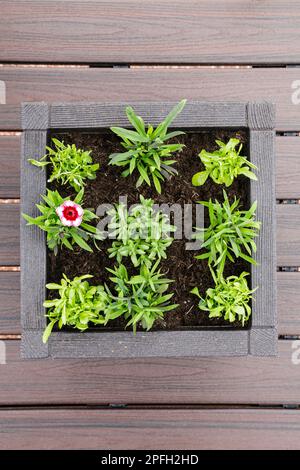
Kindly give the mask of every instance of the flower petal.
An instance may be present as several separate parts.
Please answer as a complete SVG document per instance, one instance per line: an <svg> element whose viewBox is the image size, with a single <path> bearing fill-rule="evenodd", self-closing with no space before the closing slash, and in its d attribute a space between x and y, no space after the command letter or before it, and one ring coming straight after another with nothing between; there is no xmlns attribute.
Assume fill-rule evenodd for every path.
<svg viewBox="0 0 300 470"><path fill-rule="evenodd" d="M82 217L83 215L84 210L83 209L80 205L76 204L76 208L79 216Z"/></svg>
<svg viewBox="0 0 300 470"><path fill-rule="evenodd" d="M82 217L78 217L73 221L72 222L72 226L76 227L80 226L80 225L82 222Z"/></svg>
<svg viewBox="0 0 300 470"><path fill-rule="evenodd" d="M61 218L63 213L63 209L62 206L60 206L56 208L56 212L59 217Z"/></svg>
<svg viewBox="0 0 300 470"><path fill-rule="evenodd" d="M71 222L73 221L66 219L63 215L60 219L63 225L66 226L72 226L73 223Z"/></svg>

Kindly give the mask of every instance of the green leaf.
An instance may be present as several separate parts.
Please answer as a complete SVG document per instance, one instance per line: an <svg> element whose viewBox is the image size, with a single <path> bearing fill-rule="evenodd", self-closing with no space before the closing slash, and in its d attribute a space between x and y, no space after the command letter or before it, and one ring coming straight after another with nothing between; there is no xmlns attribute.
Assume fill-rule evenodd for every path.
<svg viewBox="0 0 300 470"><path fill-rule="evenodd" d="M42 340L44 344L47 343L47 342L52 331L54 324L55 326L56 321L55 319L55 321L51 321L47 326L44 331L43 335Z"/></svg>
<svg viewBox="0 0 300 470"><path fill-rule="evenodd" d="M159 194L161 194L161 185L158 178L156 177L154 173L153 172L152 177L153 181L156 189Z"/></svg>
<svg viewBox="0 0 300 470"><path fill-rule="evenodd" d="M147 135L145 131L145 128L143 119L139 116L136 115L132 107L131 108L130 106L126 108L126 112L128 119L133 126L137 131L139 134L146 137Z"/></svg>
<svg viewBox="0 0 300 470"><path fill-rule="evenodd" d="M76 232L77 231L72 231L72 236L76 244L78 245L85 250L89 252L93 252L93 251L90 247Z"/></svg>
<svg viewBox="0 0 300 470"><path fill-rule="evenodd" d="M133 142L148 142L148 137L145 137L141 135L137 132L130 130L125 129L118 127L110 127L111 131L115 133L117 135L122 138L127 139Z"/></svg>
<svg viewBox="0 0 300 470"><path fill-rule="evenodd" d="M199 172L194 175L193 174L192 182L193 186L202 186L206 181L208 177L209 173L206 171L201 171L203 172Z"/></svg>

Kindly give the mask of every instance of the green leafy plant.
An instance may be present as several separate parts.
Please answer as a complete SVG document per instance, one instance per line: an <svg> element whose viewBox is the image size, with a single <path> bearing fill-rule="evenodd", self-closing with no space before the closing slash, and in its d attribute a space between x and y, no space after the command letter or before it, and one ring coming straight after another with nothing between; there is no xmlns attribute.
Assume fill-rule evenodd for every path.
<svg viewBox="0 0 300 470"><path fill-rule="evenodd" d="M166 251L174 239L169 234L177 229L169 223L169 217L161 211L155 211L153 199L146 199L140 194L140 203L136 205L129 211L123 203L115 205L115 207L107 212L111 219L108 228L110 231L110 237L117 239L112 243L112 247L108 249L109 257L115 257L120 264L123 257L129 257L135 267L144 264L149 267L157 259L166 258Z"/></svg>
<svg viewBox="0 0 300 470"><path fill-rule="evenodd" d="M250 290L248 286L246 277L249 273L244 272L239 276L230 276L225 279L222 277L217 278L212 271L215 284L215 287L207 290L205 298L202 298L197 287L194 288L191 292L199 297L199 309L209 312L209 318L222 318L231 323L237 319L242 323L242 327L248 321L251 315L251 308L249 304L256 289Z"/></svg>
<svg viewBox="0 0 300 470"><path fill-rule="evenodd" d="M87 330L89 324L100 325L104 324L105 320L103 315L108 301L108 295L103 286L91 286L87 280L94 276L86 275L76 277L72 280L68 279L65 274L60 284L52 283L46 284L47 290L58 290L58 297L50 300L46 300L43 305L49 309L47 315L49 322L43 334L43 342L46 343L50 335L55 324L57 324L59 329L65 326L73 327L81 331Z"/></svg>
<svg viewBox="0 0 300 470"><path fill-rule="evenodd" d="M114 285L115 296L106 284L106 290L109 296L110 302L105 311L105 324L109 321L122 316L128 321L126 326L132 326L135 334L137 326L140 322L143 329L150 330L157 319L162 319L165 312L175 309L178 305L169 302L174 293L166 293L172 280L163 277L159 270L157 270L158 262L150 269L146 265L141 266L138 274L130 277L125 266L121 264L113 269L107 268L113 276L109 278Z"/></svg>
<svg viewBox="0 0 300 470"><path fill-rule="evenodd" d="M88 245L87 241L92 240L98 249L96 240L103 240L103 234L95 227L87 223L94 219L98 218L92 210L84 209L80 206L83 196L83 189L79 192L73 202L66 198L62 198L57 191L48 190L46 195L42 196L44 201L36 205L42 215L34 218L26 214L21 214L28 223L27 225L36 225L47 233L47 244L50 250L54 250L55 255L58 251L58 247L63 246L73 251L73 245L76 244L87 251L92 252L92 248Z"/></svg>
<svg viewBox="0 0 300 470"><path fill-rule="evenodd" d="M257 180L256 175L250 170L258 168L248 160L245 156L241 156L240 154L242 147L239 139L231 138L227 143L217 140L216 141L219 147L219 149L211 153L204 149L200 152L199 156L205 168L205 170L195 174L192 179L192 184L195 186L200 186L204 184L209 176L216 184L225 184L227 187L231 185L236 177L243 175L253 180ZM240 144L238 149L235 148Z"/></svg>
<svg viewBox="0 0 300 470"><path fill-rule="evenodd" d="M49 182L56 180L60 182L64 185L68 184L74 188L78 192L84 187L86 179L92 180L96 178L96 172L99 168L99 164L94 164L91 155L91 151L86 151L76 148L75 144L69 145L65 145L63 141L62 142L55 138L51 138L56 148L46 147L48 153L39 160L29 159L29 162L38 167L43 167L48 165L52 165L52 171L49 178Z"/></svg>
<svg viewBox="0 0 300 470"><path fill-rule="evenodd" d="M121 145L127 150L122 153L114 153L110 155L110 164L119 166L125 168L121 175L126 177L136 171L140 174L136 184L136 188L143 184L144 182L150 186L152 181L158 193L161 193L161 182L172 175L177 174L177 172L172 165L177 161L170 158L174 152L182 151L183 144L168 144L165 142L174 137L185 133L181 131L175 131L168 133L168 128L177 115L181 112L185 105L186 100L182 100L174 107L162 123L155 128L149 124L146 128L142 118L136 115L132 107L126 107L127 118L135 130L129 130L118 127L111 127L112 132L122 138Z"/></svg>
<svg viewBox="0 0 300 470"><path fill-rule="evenodd" d="M228 259L233 262L235 257L240 257L253 264L257 264L251 256L252 252L256 252L256 245L254 239L258 236L258 232L260 228L260 222L254 220L257 202L254 202L249 210L239 210L239 199L235 199L231 205L225 192L223 189L224 201L222 204L218 201L198 202L208 208L210 223L209 227L202 229L197 229L201 234L196 234L195 238L204 239L201 247L207 249L206 253L196 256L197 259L208 259L209 264L215 266L219 275L223 273L225 262Z"/></svg>

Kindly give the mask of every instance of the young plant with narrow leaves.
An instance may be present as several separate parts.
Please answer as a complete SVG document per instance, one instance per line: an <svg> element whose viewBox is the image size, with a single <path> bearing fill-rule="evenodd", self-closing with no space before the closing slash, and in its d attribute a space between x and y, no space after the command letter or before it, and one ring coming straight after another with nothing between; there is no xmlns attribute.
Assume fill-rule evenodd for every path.
<svg viewBox="0 0 300 470"><path fill-rule="evenodd" d="M169 233L176 231L176 227L170 224L168 215L159 210L155 210L153 199L146 199L140 194L140 203L132 207L130 212L123 203L114 205L116 206L107 212L111 219L108 228L110 232L110 237L116 239L108 250L110 258L115 257L119 263L122 261L123 257L130 257L131 261L135 267L139 266L143 264L150 267L156 259L166 259L166 249L172 244L173 240Z"/></svg>
<svg viewBox="0 0 300 470"><path fill-rule="evenodd" d="M56 191L47 190L47 195L42 196L44 202L35 205L42 214L34 218L26 214L22 214L23 218L29 223L26 225L35 225L47 233L47 242L48 248L57 254L59 247L63 246L70 250L73 250L73 246L77 245L89 252L93 251L87 242L91 240L98 249L97 240L102 240L104 235L95 227L88 222L98 218L92 210L84 209L80 205L83 198L83 189L78 193L73 202L68 198L64 198Z"/></svg>
<svg viewBox="0 0 300 470"><path fill-rule="evenodd" d="M174 293L167 293L169 286L173 281L163 277L163 275L157 267L159 262L156 262L151 269L144 265L140 266L139 275L130 276L125 266L121 264L113 269L107 268L112 275L109 280L114 284L114 288L110 290L107 285L105 286L110 300L110 302L105 311L105 324L109 321L122 316L127 320L127 326L132 326L134 334L139 323L143 329L150 330L157 319L163 319L164 313L174 309L179 305L169 303Z"/></svg>
<svg viewBox="0 0 300 470"><path fill-rule="evenodd" d="M29 159L29 162L38 167L51 166L51 172L48 181L49 182L56 180L64 185L68 184L74 188L77 193L85 186L85 180L87 179L92 180L96 178L96 173L99 168L99 163L94 164L91 155L91 151L87 151L79 149L73 144L71 145L65 145L63 141L60 141L55 138L51 138L55 148L46 147L48 153L39 160Z"/></svg>
<svg viewBox="0 0 300 470"><path fill-rule="evenodd" d="M108 295L103 286L91 286L87 280L94 276L88 275L84 275L70 280L64 274L60 284L50 283L46 285L47 289L52 290L57 290L58 297L52 299L46 300L43 305L48 309L47 313L48 323L43 335L43 342L46 344L55 324L60 329L65 326L71 327L84 332L91 324L96 325L103 325L105 321L104 317L104 313L108 300Z"/></svg>
<svg viewBox="0 0 300 470"><path fill-rule="evenodd" d="M197 228L200 233L196 234L195 238L203 240L202 247L208 251L195 257L198 259L208 259L209 264L216 268L219 276L223 273L226 260L228 259L233 262L235 258L241 257L249 263L256 264L255 260L252 257L252 252L256 252L255 236L257 238L261 223L255 220L255 213L257 205L256 200L249 210L239 210L239 199L235 199L231 205L225 191L223 189L224 203L209 201L210 202L201 201L199 203L208 208L210 224L209 227L201 229Z"/></svg>
<svg viewBox="0 0 300 470"><path fill-rule="evenodd" d="M215 287L207 289L205 298L202 298L197 287L194 288L191 292L199 297L199 309L205 311L209 312L209 318L222 318L226 321L232 323L238 320L244 326L251 316L251 310L250 301L256 289L251 290L248 286L246 277L250 274L245 272L244 272L239 276L230 276L224 279L223 276L218 277L212 272L215 284Z"/></svg>
<svg viewBox="0 0 300 470"><path fill-rule="evenodd" d="M217 140L215 141L219 147L219 149L213 152L208 152L204 149L200 152L199 157L205 168L206 169L195 174L192 179L192 184L195 186L200 186L204 184L209 176L216 184L224 184L228 188L239 175L243 175L253 180L257 180L256 176L250 169L257 169L257 167L247 159L247 157L240 155L242 144L239 139L231 138L227 143ZM239 145L237 150L237 145Z"/></svg>
<svg viewBox="0 0 300 470"><path fill-rule="evenodd" d="M155 128L150 125L146 126L142 118L135 113L132 107L126 107L126 114L129 121L135 130L130 130L118 127L111 127L111 130L122 139L121 145L125 148L126 152L110 154L109 163L124 168L122 176L126 177L136 172L139 174L136 187L141 186L144 182L150 186L153 183L158 193L161 193L161 182L173 175L178 173L172 165L177 161L171 158L174 153L182 150L184 144L168 144L167 141L174 137L185 134L181 131L168 132L168 128L177 115L181 112L185 105L186 100L182 100L174 107L162 123Z"/></svg>

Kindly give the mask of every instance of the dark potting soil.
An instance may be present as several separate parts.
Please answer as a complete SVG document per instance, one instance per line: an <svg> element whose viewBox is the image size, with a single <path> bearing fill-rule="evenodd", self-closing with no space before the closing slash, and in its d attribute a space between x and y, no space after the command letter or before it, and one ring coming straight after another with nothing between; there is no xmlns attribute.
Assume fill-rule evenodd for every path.
<svg viewBox="0 0 300 470"><path fill-rule="evenodd" d="M204 169L198 155L203 148L209 151L217 150L216 139L226 141L232 137L238 137L243 143L242 155L248 155L247 134L245 130L222 130L191 132L172 140L185 144L184 150L176 155L177 164L175 164L178 174L162 184L162 195L158 194L153 188L146 185L136 189L135 185L137 178L136 174L126 178L121 177L122 168L108 165L108 157L112 152L123 151L118 138L114 134L85 131L73 131L51 135L67 143L73 143L79 148L92 151L93 161L101 164L96 179L86 184L83 206L97 208L100 203L117 203L120 196L127 196L129 205L139 202L139 194L152 199L159 204L178 204L182 205L202 200L216 199L223 201L223 188L227 193L231 201L235 196L240 199L241 208L249 208L249 179L240 176L229 188L213 183L209 178L202 187L193 187L191 183L192 175ZM156 322L155 329L175 329L199 327L222 327L241 328L240 321L230 324L222 319L209 319L207 313L198 309L198 298L189 291L197 285L201 295L205 296L206 290L214 285L206 259L198 260L194 258L200 251L186 251L187 239L174 240L167 252L167 259L161 262L161 271L175 281L168 290L175 293L171 301L180 306L165 315L163 320ZM60 282L63 272L70 278L90 273L95 277L90 280L91 284L110 284L109 277L106 267L113 267L115 260L108 257L107 250L111 245L111 239L100 242L101 251L87 252L78 247L72 252L66 249L61 249L56 257L50 250L48 256L48 282ZM249 264L239 258L235 263L228 262L225 271L225 275L238 275L243 271L251 272ZM53 182L49 189L57 189L62 196L76 197L72 187L65 187ZM120 318L110 322L109 328L124 329L125 321ZM122 262L131 273L135 272L129 259L123 258ZM209 225L208 216L205 210L205 226Z"/></svg>

